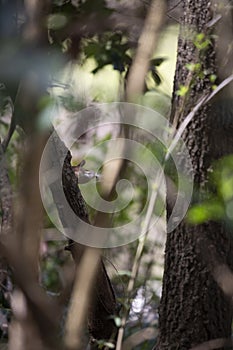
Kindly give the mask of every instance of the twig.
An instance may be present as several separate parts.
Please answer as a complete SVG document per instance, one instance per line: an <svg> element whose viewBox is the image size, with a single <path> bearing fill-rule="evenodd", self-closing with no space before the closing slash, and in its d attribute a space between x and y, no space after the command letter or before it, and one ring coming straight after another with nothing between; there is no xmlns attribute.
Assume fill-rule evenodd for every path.
<svg viewBox="0 0 233 350"><path fill-rule="evenodd" d="M167 14L168 13L172 11L182 3L182 0L179 1L173 6L167 10Z"/></svg>
<svg viewBox="0 0 233 350"><path fill-rule="evenodd" d="M178 129L173 140L172 140L171 144L168 149L165 160L166 161L168 160L169 156L172 152L173 151L187 126L191 121L195 115L198 110L205 104L209 102L213 97L227 85L233 81L233 74L232 74L221 83L218 86L210 95L206 95L200 99L196 106L193 109L185 118Z"/></svg>
<svg viewBox="0 0 233 350"><path fill-rule="evenodd" d="M165 12L165 4L163 0L154 0L150 6L140 38L139 38L137 51L131 68L129 72L128 82L126 90L126 95L129 102L140 96L143 91L145 77L147 73L151 56L152 56L159 38L159 31L162 25ZM153 190L148 207L144 228L146 233L139 242L136 253L132 270L132 272L127 289L127 297L130 298L138 271L143 250L154 206L157 196L157 191ZM128 311L126 309L121 321L121 326L118 333L116 346L116 350L121 350L125 327L128 315Z"/></svg>
<svg viewBox="0 0 233 350"><path fill-rule="evenodd" d="M162 171L159 175L159 176L156 188L154 186L154 188L151 195L148 207L145 220L144 229L143 231L146 232L143 237L139 240L135 257L130 278L127 289L127 295L129 299L131 294L132 293L140 264L144 246L148 235L151 218L153 213L154 205L155 205L158 193L159 184L161 183L162 179ZM128 310L126 310L122 318L121 325L118 335L116 347L116 350L120 350L122 345L125 327L128 315Z"/></svg>

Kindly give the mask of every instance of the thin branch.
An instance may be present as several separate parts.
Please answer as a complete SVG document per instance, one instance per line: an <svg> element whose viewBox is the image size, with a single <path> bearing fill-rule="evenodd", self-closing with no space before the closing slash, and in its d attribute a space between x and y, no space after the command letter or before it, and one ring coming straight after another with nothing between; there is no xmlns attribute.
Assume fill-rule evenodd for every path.
<svg viewBox="0 0 233 350"><path fill-rule="evenodd" d="M130 69L126 91L127 101L135 101L135 99L142 94L144 86L145 77L148 71L149 63L158 42L160 29L163 22L165 11L165 2L162 0L154 0L151 4L145 22L140 38L139 38L137 51L131 68ZM147 234L145 234L143 238L139 241L132 269L132 272L127 289L127 297L130 298L130 294L132 293L140 264L140 262ZM157 196L157 191L153 190L150 200L145 221L145 232L149 233L148 230L154 206ZM128 310L125 310L121 322L121 326L118 333L116 346L116 350L121 350L123 340L125 327L128 315Z"/></svg>
<svg viewBox="0 0 233 350"><path fill-rule="evenodd" d="M167 14L168 13L172 11L179 6L182 2L182 0L179 1L173 6L167 10Z"/></svg>
<svg viewBox="0 0 233 350"><path fill-rule="evenodd" d="M92 248L87 248L84 253L81 261L79 266L76 270L76 276L72 293L69 310L65 326L65 345L68 350L83 350L83 335L84 327L90 305L93 287L93 282L95 281L98 269L101 259L101 250Z"/></svg>
<svg viewBox="0 0 233 350"><path fill-rule="evenodd" d="M149 232L149 228L154 207L158 194L158 188L157 188L152 191L146 215L144 227L144 230L146 233L139 241L136 252L132 269L132 271L128 285L127 290L127 296L130 300L130 295L131 295L134 288L135 281L138 273L139 268L141 261L143 250ZM119 330L118 335L116 347L116 350L121 350L121 348L123 340L124 332L128 316L129 310L125 310L125 312L122 318L121 322L121 326ZM162 179L160 173L160 178L157 183L160 183Z"/></svg>
<svg viewBox="0 0 233 350"><path fill-rule="evenodd" d="M169 156L172 152L176 146L180 139L182 134L197 112L201 107L207 103L220 91L226 86L233 81L233 74L232 74L221 83L218 86L212 93L201 98L199 101L190 113L186 116L184 120L181 124L176 133L175 136L172 141L170 146L169 146L165 160L166 161L168 160Z"/></svg>
<svg viewBox="0 0 233 350"><path fill-rule="evenodd" d="M143 29L138 42L138 46L134 60L130 69L126 91L127 99L129 102L133 102L136 98L142 94L144 87L144 83L145 77L148 71L149 65L150 60L154 52L156 46L158 42L160 30L164 19L165 9L165 1L161 0L153 0L148 12Z"/></svg>

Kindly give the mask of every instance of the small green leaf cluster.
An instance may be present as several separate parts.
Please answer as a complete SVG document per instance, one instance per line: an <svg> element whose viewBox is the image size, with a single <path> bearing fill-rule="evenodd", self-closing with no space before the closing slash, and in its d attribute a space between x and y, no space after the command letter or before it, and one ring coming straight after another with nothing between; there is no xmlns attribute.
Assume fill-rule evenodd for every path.
<svg viewBox="0 0 233 350"><path fill-rule="evenodd" d="M190 87L189 86L181 85L180 84L179 88L176 93L177 95L182 97L186 96L189 91Z"/></svg>
<svg viewBox="0 0 233 350"><path fill-rule="evenodd" d="M199 33L195 36L194 40L194 44L196 48L200 51L206 50L210 45L211 43L210 39L203 33Z"/></svg>

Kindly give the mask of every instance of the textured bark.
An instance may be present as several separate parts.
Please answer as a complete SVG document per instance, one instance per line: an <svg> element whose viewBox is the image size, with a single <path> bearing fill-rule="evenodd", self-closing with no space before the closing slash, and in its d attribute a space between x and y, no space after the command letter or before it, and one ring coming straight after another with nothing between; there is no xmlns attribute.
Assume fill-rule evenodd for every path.
<svg viewBox="0 0 233 350"><path fill-rule="evenodd" d="M110 339L116 331L116 328L111 316L116 313L116 304L115 295L103 262L101 260L98 270L93 288L92 299L92 304L90 305L88 319L88 326L91 334L94 339ZM68 202L75 213L79 217L85 222L89 222L88 215L85 203L78 186L78 180L74 174L70 163L71 159L71 153L68 151L64 164L63 171L63 188ZM68 248L71 252L71 253L77 268L85 250L85 247L71 240L70 240Z"/></svg>
<svg viewBox="0 0 233 350"><path fill-rule="evenodd" d="M6 236L13 233L13 200L12 202L13 195L11 185L9 178L7 167L5 156L2 145L0 142L0 203L2 215L1 221L0 234L0 241ZM7 289L7 295L9 291L7 287L11 285L10 277L9 275L8 266L5 258L0 255L0 275L1 295L4 295L4 293Z"/></svg>
<svg viewBox="0 0 233 350"><path fill-rule="evenodd" d="M162 296L159 311L160 316L159 321L160 333L156 346L156 350L167 349L188 349L208 341L221 338L220 347L216 344L210 348L224 348L231 335L232 309L231 299L232 295L224 293L224 288L219 284L215 271L222 265L233 268L232 253L232 244L230 236L223 224L215 222L208 222L202 225L192 226L183 221L174 231L168 234L165 255L165 266ZM184 14L178 48L178 54L171 117L171 121L177 128L202 95L210 91L211 85L208 77L201 79L197 77L193 78L193 73L186 68L186 64L201 62L203 70L208 69L209 74L216 73L215 56L215 50L213 42L205 53L198 52L192 41L183 36L185 28L197 33L211 34L207 26L212 17L212 13L209 1L197 0L185 0L184 5ZM218 115L218 123L213 124L213 115L206 106L201 108L187 128L184 134L184 140L189 150L193 165L195 186L196 190L195 201L200 201L208 186L208 174L212 160L225 154L233 152L233 132L225 133L226 129L223 125L222 116ZM177 96L176 92L181 84L186 86L191 84L191 93L185 97ZM217 146L215 135L217 129L219 133ZM209 348L205 345L205 349Z"/></svg>

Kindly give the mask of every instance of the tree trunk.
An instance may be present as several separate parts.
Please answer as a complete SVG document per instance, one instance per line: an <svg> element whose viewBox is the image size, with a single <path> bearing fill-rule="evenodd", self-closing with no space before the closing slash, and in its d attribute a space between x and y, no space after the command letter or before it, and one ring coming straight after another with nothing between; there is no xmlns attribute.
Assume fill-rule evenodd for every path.
<svg viewBox="0 0 233 350"><path fill-rule="evenodd" d="M116 331L116 327L114 321L110 318L117 313L117 308L115 294L103 262L101 258L97 271L96 277L93 282L91 302L89 306L88 322L88 326L91 336L95 339L109 339L115 335ZM78 180L75 176L71 166L71 155L69 150L65 159L63 170L63 189L68 202L76 215L84 221L89 222L88 214L85 203L78 186ZM87 247L71 240L70 240L67 249L70 250L77 269L85 251ZM61 140L57 141L61 143L60 147L63 147Z"/></svg>
<svg viewBox="0 0 233 350"><path fill-rule="evenodd" d="M2 212L2 228L1 233L8 235L9 231L14 231L13 218L19 221L18 227L19 245L14 255L9 247L0 247L0 275L1 288L5 284L7 265L1 254L5 253L8 264L11 265L16 283L22 290L22 297L26 298L25 309L28 313L23 321L16 317L11 326L11 334L19 333L23 340L18 346L27 349L34 347L40 349L44 346L43 341L48 342L52 339L54 348L58 348L57 339L58 326L60 321L58 316L48 308L50 298L41 292L38 281L38 259L40 231L42 216L42 207L39 192L39 161L48 136L38 132L38 118L41 112L38 107L42 98L47 96L48 81L49 75L41 61L47 60L49 68L49 54L51 50L48 40L48 31L45 25L50 9L50 1L25 1L24 6L26 21L22 31L9 26L9 21L18 17L18 1L0 1L0 30L0 42L7 39L13 41L16 37L21 44L20 49L9 58L8 55L1 57L0 74L1 80L6 86L6 96L11 98L14 105L14 110L8 134L0 145L0 159L1 163L0 184L0 192ZM116 327L111 317L116 311L116 304L115 295L102 259L98 267L88 312L88 324L91 337L97 339L109 339L116 331ZM16 124L22 127L27 136L30 147L30 152L26 160L25 173L23 178L22 202L20 214L13 216L11 188L3 158L4 152L14 131ZM78 187L78 181L74 174L70 162L72 156L61 140L57 136L57 150L67 154L63 169L63 190L72 209L79 218L88 222L88 214L84 200ZM86 248L78 243L74 242L69 245L76 269L78 267ZM48 326L46 310L54 317L54 327ZM59 193L54 193L51 188L56 203L59 204ZM67 227L67 218L61 215L60 220ZM16 349L14 338L9 347ZM24 251L21 249L23 239L26 243ZM35 290L34 295L30 289L30 282ZM27 56L30 52L30 65L28 61ZM0 99L5 97L0 90ZM36 296L43 294L41 300ZM59 307L55 303L54 310ZM22 65L21 60L27 62ZM27 338L27 345L23 342ZM37 329L44 331L39 333ZM55 164L59 168L60 164ZM30 213L27 217L26 213Z"/></svg>
<svg viewBox="0 0 233 350"><path fill-rule="evenodd" d="M226 284L220 282L228 273L232 279L230 271L233 265L230 234L222 224L213 221L200 225L191 226L184 220L174 231L168 234L165 253L165 265L162 296L159 311L159 322L160 332L156 346L156 350L167 349L189 349L205 342L203 349L211 349L222 348L230 343L232 318L231 301L231 292L226 288ZM172 105L171 122L177 128L201 97L211 91L210 74L216 74L215 47L210 35L213 28L210 21L215 16L212 12L210 0L187 0L183 2L184 9L178 46L178 54ZM208 186L208 174L213 160L225 154L233 152L233 134L231 129L226 135L221 116L217 116L219 123L215 126L213 115L210 111L210 106L203 106L196 114L184 133L183 137L192 159L194 174L195 192L195 201L201 201ZM211 40L206 48L202 49L194 44L198 33L203 33L205 36L203 40ZM197 74L187 68L187 63L200 63L202 72L207 71L206 75ZM184 96L179 96L175 93L181 85L189 87L189 93ZM215 134L216 130L219 131L217 148ZM169 216L170 209L168 208L167 215Z"/></svg>

